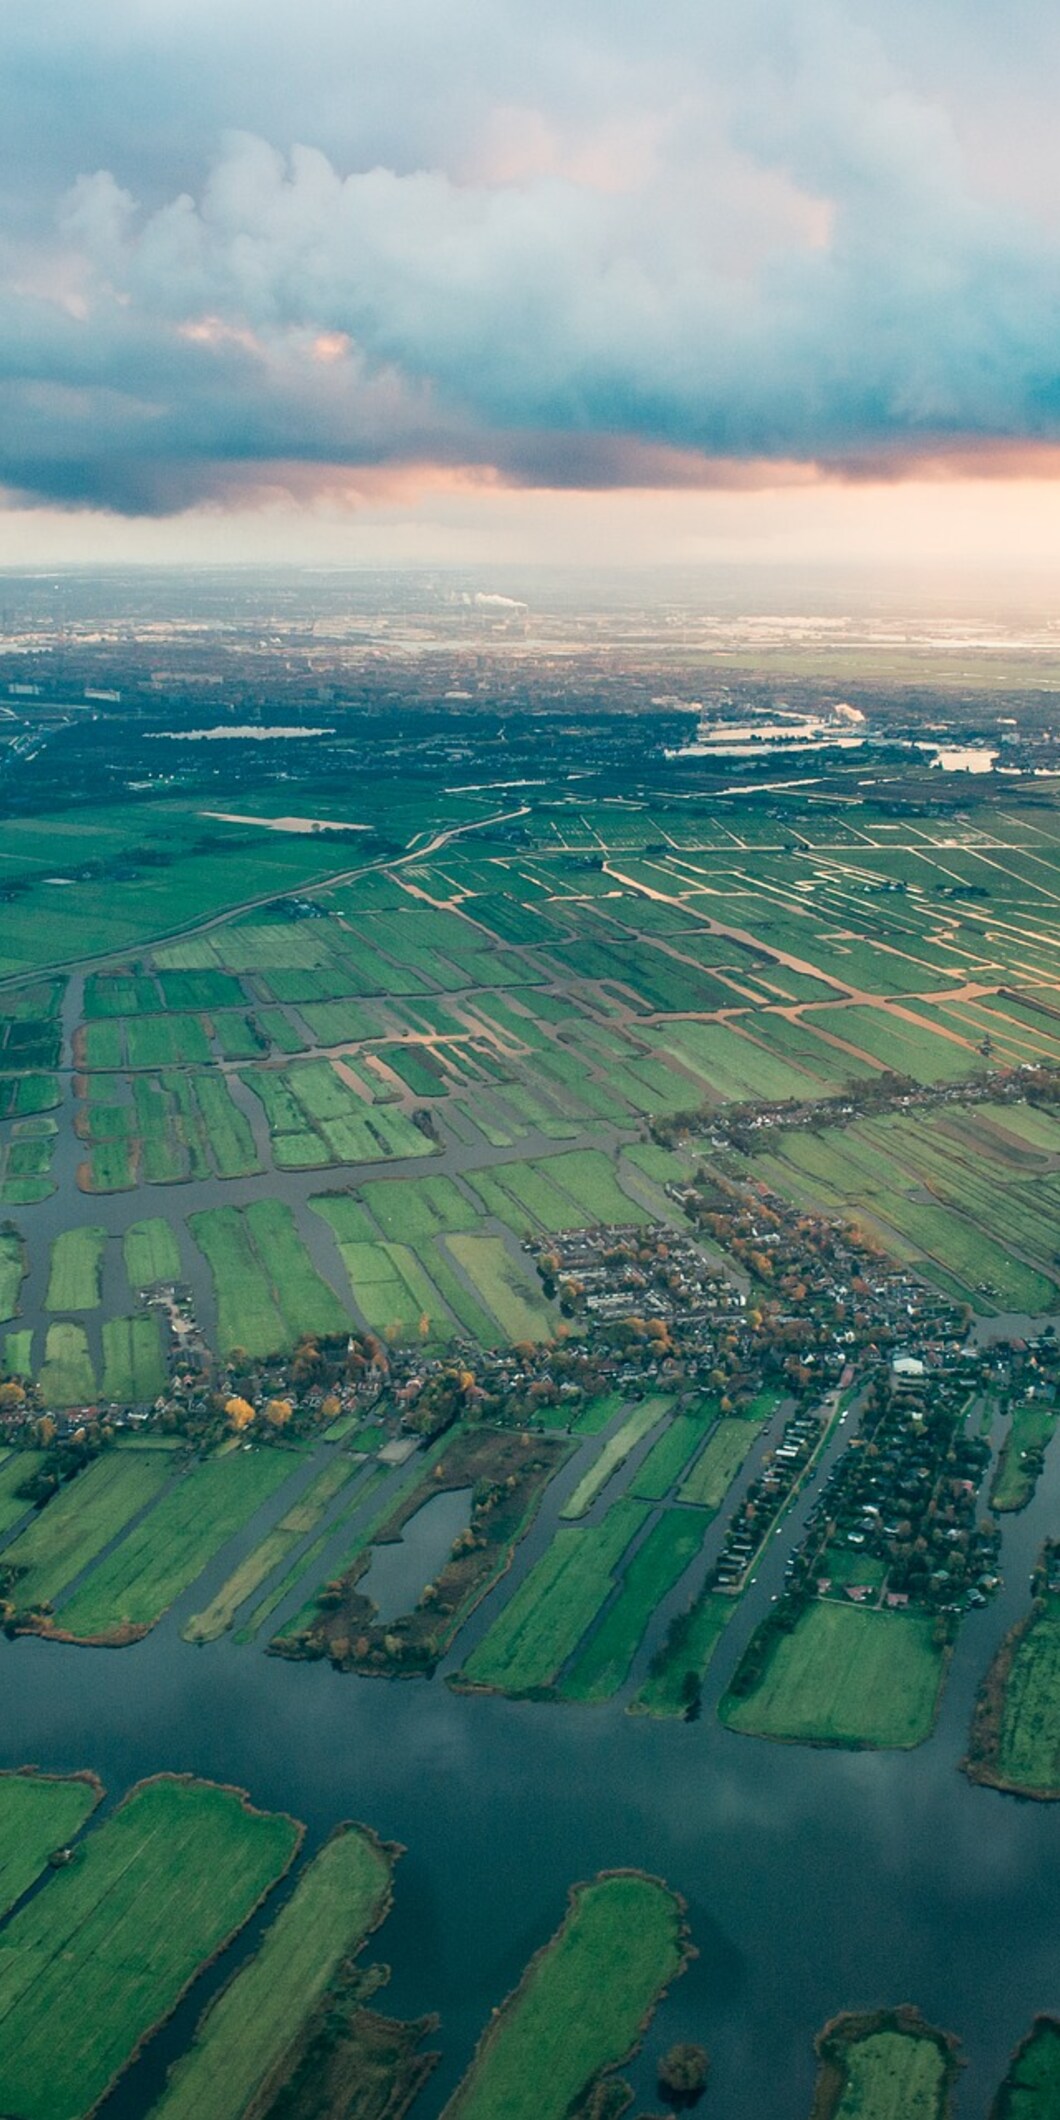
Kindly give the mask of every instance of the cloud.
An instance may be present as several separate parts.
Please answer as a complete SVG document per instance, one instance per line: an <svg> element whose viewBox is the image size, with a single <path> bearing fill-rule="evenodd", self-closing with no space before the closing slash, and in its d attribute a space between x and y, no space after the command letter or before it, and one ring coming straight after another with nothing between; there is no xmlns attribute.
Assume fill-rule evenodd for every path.
<svg viewBox="0 0 1060 2120"><path fill-rule="evenodd" d="M1060 442L1060 251L1051 218L1046 92L1058 34L1017 0L1003 41L984 0L957 11L955 0L751 0L736 12L713 0L675 0L664 16L593 0L575 13L543 0L532 20L507 0L457 0L444 12L422 0L305 1L296 14L276 4L105 1L71 15L69 43L22 19L0 97L0 148L14 195L0 315L0 483L29 500L153 514L260 492L349 489L427 466L545 486L723 485L877 476L1013 453L1022 462ZM1024 147L1016 184L988 122L991 88ZM33 153L23 143L26 107L40 123Z"/></svg>

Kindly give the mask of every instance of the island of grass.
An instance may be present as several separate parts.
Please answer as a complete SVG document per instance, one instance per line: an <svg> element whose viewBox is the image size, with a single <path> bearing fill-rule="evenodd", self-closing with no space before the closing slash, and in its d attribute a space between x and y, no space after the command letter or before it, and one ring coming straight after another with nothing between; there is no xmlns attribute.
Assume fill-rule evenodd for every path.
<svg viewBox="0 0 1060 2120"><path fill-rule="evenodd" d="M0 1978L0 2110L11 2120L73 2120L93 2110L154 2028L168 2017L195 1975L233 1938L293 1861L303 1832L293 1819L253 1809L243 1792L184 1777L162 1776L138 1785L106 1821L86 1836L76 1855L17 1911L5 1929Z"/></svg>
<svg viewBox="0 0 1060 2120"><path fill-rule="evenodd" d="M946 1667L947 1651L939 1620L919 1612L881 1610L812 1599L797 1609L785 1599L756 1630L719 1706L719 1717L732 1730L769 1739L853 1748L911 1748L925 1741L933 1728Z"/></svg>
<svg viewBox="0 0 1060 2120"><path fill-rule="evenodd" d="M964 1770L973 1781L1043 1801L1060 1799L1060 1546L1050 1541L1044 1549L1034 1576L1034 1594L1029 1612L1005 1637L982 1683L976 1705Z"/></svg>
<svg viewBox="0 0 1060 2120"><path fill-rule="evenodd" d="M1048 2014L1036 2017L1031 2031L1015 2052L1005 2079L991 2108L989 2120L1060 2120L1060 2021Z"/></svg>
<svg viewBox="0 0 1060 2120"><path fill-rule="evenodd" d="M990 1490L990 1507L999 1512L1017 1512L1031 1501L1044 1464L1045 1452L1057 1425L1057 1410L1043 1401L1029 1400L1014 1409Z"/></svg>
<svg viewBox="0 0 1060 2120"><path fill-rule="evenodd" d="M384 1676L431 1673L473 1609L510 1564L516 1545L535 1517L543 1492L570 1449L565 1438L479 1426L451 1431L379 1526L365 1535L344 1574L327 1588L307 1624L291 1637L280 1637L273 1646L281 1653L297 1657L329 1656L338 1667ZM357 1587L370 1563L372 1544L397 1541L404 1527L429 1498L445 1490L472 1489L471 1521L433 1582L424 1586L415 1610L380 1624L374 1603Z"/></svg>
<svg viewBox="0 0 1060 2120"><path fill-rule="evenodd" d="M955 2040L927 2024L915 2009L904 2006L866 2015L844 2014L827 2025L816 2041L820 2067L810 2120L948 2120L953 2111L953 2092L959 2069Z"/></svg>
<svg viewBox="0 0 1060 2120"><path fill-rule="evenodd" d="M665 1884L639 1872L611 1872L573 1889L563 1926L529 1964L517 1988L494 2015L464 2079L445 2108L444 2120L563 2120L582 2105L601 2078L635 2052L660 1998L690 1956L681 1903Z"/></svg>
<svg viewBox="0 0 1060 2120"><path fill-rule="evenodd" d="M104 1794L102 1784L89 1772L66 1777L48 1776L28 1769L0 1774L0 1916L8 1912L48 1866L49 1858L61 1855L85 1824Z"/></svg>
<svg viewBox="0 0 1060 2120"><path fill-rule="evenodd" d="M390 1909L393 1861L399 1850L381 1843L363 1827L339 1827L302 1874L293 1893L270 1926L257 1952L208 2008L187 2054L177 2063L153 2112L156 2120L240 2120L248 2110L264 2112L298 2063L300 2037L345 1964L356 1956Z"/></svg>

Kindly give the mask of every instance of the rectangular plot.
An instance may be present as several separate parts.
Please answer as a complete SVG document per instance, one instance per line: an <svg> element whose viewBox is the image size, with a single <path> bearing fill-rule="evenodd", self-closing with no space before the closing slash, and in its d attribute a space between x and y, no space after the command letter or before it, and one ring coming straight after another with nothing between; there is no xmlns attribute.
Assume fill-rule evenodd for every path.
<svg viewBox="0 0 1060 2120"><path fill-rule="evenodd" d="M104 1369L102 1388L104 1398L126 1405L143 1405L154 1401L166 1386L166 1366L162 1350L158 1320L152 1312L133 1316L105 1320L102 1331Z"/></svg>
<svg viewBox="0 0 1060 2120"><path fill-rule="evenodd" d="M80 1639L128 1642L147 1632L214 1556L295 1469L298 1460L281 1451L257 1448L220 1454L179 1477L147 1517L106 1556L62 1609L62 1630ZM145 1452L140 1462L151 1462L153 1454Z"/></svg>
<svg viewBox="0 0 1060 2120"><path fill-rule="evenodd" d="M452 1234L445 1241L447 1250L467 1275L476 1290L511 1341L539 1341L551 1337L552 1321L539 1287L525 1268L510 1257L502 1239L489 1236Z"/></svg>
<svg viewBox="0 0 1060 2120"><path fill-rule="evenodd" d="M4 1552L2 1569L12 1571L10 1594L20 1612L44 1603L53 1604L68 1584L99 1555L139 1512L157 1498L170 1477L171 1468L164 1454L109 1451L64 1487Z"/></svg>
<svg viewBox="0 0 1060 2120"><path fill-rule="evenodd" d="M614 1568L650 1513L645 1505L623 1500L616 1502L598 1526L567 1526L557 1531L549 1548L528 1574L484 1638L471 1653L460 1677L467 1684L518 1696L547 1688L554 1680L611 1590Z"/></svg>
<svg viewBox="0 0 1060 2120"><path fill-rule="evenodd" d="M654 1524L624 1572L617 1596L561 1681L557 1690L566 1700L595 1701L610 1698L624 1684L652 1616L700 1550L707 1527L692 1512L669 1510Z"/></svg>
<svg viewBox="0 0 1060 2120"><path fill-rule="evenodd" d="M561 1510L563 1519L573 1519L584 1515L603 1488L636 1447L658 1423L671 1402L665 1398L648 1398L633 1409L614 1435L610 1437Z"/></svg>

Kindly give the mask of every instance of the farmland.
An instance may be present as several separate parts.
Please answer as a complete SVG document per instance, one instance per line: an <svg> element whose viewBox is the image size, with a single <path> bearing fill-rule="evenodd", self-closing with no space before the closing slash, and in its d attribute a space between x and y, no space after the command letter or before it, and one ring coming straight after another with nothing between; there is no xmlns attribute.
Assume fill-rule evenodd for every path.
<svg viewBox="0 0 1060 2120"><path fill-rule="evenodd" d="M101 1786L89 1776L55 1777L26 1772L0 1774L0 1915L6 1914L45 1869L50 1853L68 1844L86 1823L101 1798Z"/></svg>
<svg viewBox="0 0 1060 2120"><path fill-rule="evenodd" d="M284 1202L263 1197L242 1211L232 1207L210 1209L190 1217L190 1227L210 1266L217 1297L220 1343L226 1350L240 1345L252 1356L266 1355L291 1347L303 1334L343 1332L351 1322L336 1293L313 1268L290 1209Z"/></svg>
<svg viewBox="0 0 1060 2120"><path fill-rule="evenodd" d="M953 2042L926 2024L913 2009L904 2008L867 2017L840 2017L816 2041L821 2063L811 2120L950 2120L957 2065Z"/></svg>
<svg viewBox="0 0 1060 2120"><path fill-rule="evenodd" d="M124 1536L62 1608L58 1626L64 1635L80 1640L124 1642L146 1633L227 1541L291 1473L295 1461L280 1450L257 1449L219 1455L177 1478L147 1518ZM154 1454L147 1452L139 1462L150 1464Z"/></svg>
<svg viewBox="0 0 1060 2120"><path fill-rule="evenodd" d="M726 1417L718 1421L703 1452L680 1487L679 1499L717 1513L731 1485L753 1448L759 1433L759 1424L751 1419Z"/></svg>
<svg viewBox="0 0 1060 2120"><path fill-rule="evenodd" d="M64 1231L56 1238L52 1249L51 1268L45 1307L52 1311L67 1312L93 1309L99 1305L103 1253L106 1240L105 1233L101 1228L89 1226Z"/></svg>
<svg viewBox="0 0 1060 2120"><path fill-rule="evenodd" d="M1042 2015L1036 2019L1031 2031L1015 2053L990 2115L990 2120L1057 2120L1060 2113L1060 2025L1054 2017Z"/></svg>
<svg viewBox="0 0 1060 2120"><path fill-rule="evenodd" d="M922 1743L931 1733L945 1668L942 1652L933 1647L933 1620L927 1615L878 1611L815 1600L800 1613L792 1632L774 1631L762 1648L752 1642L721 1704L720 1714L729 1728L758 1737L851 1747L910 1747Z"/></svg>
<svg viewBox="0 0 1060 2120"><path fill-rule="evenodd" d="M582 2101L603 2072L621 2062L638 2044L657 2000L682 1968L685 1953L680 1909L671 1892L656 1880L633 1873L604 1873L591 1883L574 1888L565 1922L528 1967L518 1987L494 2016L465 2079L445 2108L444 2120L560 2120Z"/></svg>
<svg viewBox="0 0 1060 2120"><path fill-rule="evenodd" d="M336 1496L351 1477L352 1469L348 1461L337 1457L323 1467L305 1493L287 1509L258 1547L243 1559L221 1587L209 1607L189 1619L182 1630L185 1640L196 1642L215 1640L231 1627L240 1608L308 1533L315 1528Z"/></svg>
<svg viewBox="0 0 1060 2120"><path fill-rule="evenodd" d="M0 1568L10 1584L8 1594L21 1612L54 1602L64 1590L125 1528L128 1523L160 1495L172 1472L165 1453L107 1452L65 1486L4 1552Z"/></svg>
<svg viewBox="0 0 1060 2120"><path fill-rule="evenodd" d="M592 1702L607 1699L623 1686L652 1615L664 1597L670 1592L699 1552L703 1534L703 1523L693 1513L674 1509L664 1512L651 1527L626 1568L617 1597L606 1608L601 1619L556 1688L564 1699Z"/></svg>
<svg viewBox="0 0 1060 2120"><path fill-rule="evenodd" d="M472 1651L460 1675L459 1684L521 1696L548 1690L611 1591L615 1570L624 1552L647 1520L647 1506L619 1500L597 1526L566 1526L556 1531L552 1543L494 1621L482 1642Z"/></svg>
<svg viewBox="0 0 1060 2120"><path fill-rule="evenodd" d="M1047 1447L1055 1432L1058 1417L1054 1408L1036 1399L1015 1407L1005 1437L990 1493L991 1506L998 1511L1017 1511L1026 1506L1033 1496Z"/></svg>
<svg viewBox="0 0 1060 2120"><path fill-rule="evenodd" d="M391 1853L359 1826L337 1830L302 1874L291 1897L273 1922L254 1956L204 2016L188 2054L179 2062L154 2110L157 2120L240 2120L261 2089L284 2062L309 2016L343 1963L355 1957L390 1905Z"/></svg>
<svg viewBox="0 0 1060 2120"><path fill-rule="evenodd" d="M632 1410L613 1435L609 1437L597 1454L594 1461L563 1506L561 1513L565 1519L575 1519L585 1515L598 1495L638 1445L658 1424L671 1401L661 1398L648 1398Z"/></svg>
<svg viewBox="0 0 1060 2120"><path fill-rule="evenodd" d="M238 1792L188 1779L162 1777L140 1785L106 1821L88 1836L83 1859L56 1873L7 1926L0 1986L0 2107L20 2120L74 2120L96 2103L152 2026L167 2017L196 1971L242 1924L292 1861L301 1833L289 1818L254 1811ZM66 2029L62 2042L54 2037L59 2013Z"/></svg>
<svg viewBox="0 0 1060 2120"><path fill-rule="evenodd" d="M1001 1646L987 1674L976 1705L966 1768L972 1779L1040 1799L1060 1799L1060 1592L1042 1585L1027 1617L1012 1630Z"/></svg>

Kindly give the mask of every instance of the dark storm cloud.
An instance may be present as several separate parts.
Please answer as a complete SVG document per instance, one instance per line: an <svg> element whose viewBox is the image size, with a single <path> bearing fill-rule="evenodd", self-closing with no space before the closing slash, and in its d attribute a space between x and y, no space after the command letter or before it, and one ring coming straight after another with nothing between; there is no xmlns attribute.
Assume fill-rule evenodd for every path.
<svg viewBox="0 0 1060 2120"><path fill-rule="evenodd" d="M997 442L1031 445L1060 437L1060 268L1049 123L1058 34L1021 0L1004 17L985 5L753 0L740 11L706 0L649 11L627 5L381 4L99 0L18 12L0 90L0 158L8 201L0 339L0 479L22 496L158 513L210 498L411 464L488 467L517 482L585 486L739 478L739 466L797 460L849 475Z"/></svg>

